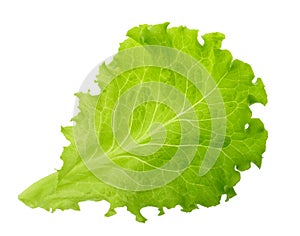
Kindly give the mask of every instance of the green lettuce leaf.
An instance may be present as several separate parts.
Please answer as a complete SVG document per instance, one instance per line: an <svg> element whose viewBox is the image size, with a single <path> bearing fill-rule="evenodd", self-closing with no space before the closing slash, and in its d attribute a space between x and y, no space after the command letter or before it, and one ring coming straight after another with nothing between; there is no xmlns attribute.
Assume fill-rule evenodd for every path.
<svg viewBox="0 0 300 236"><path fill-rule="evenodd" d="M250 65L238 60L233 60L231 52L221 49L221 43L225 36L220 33L203 34L204 45L198 42L198 31L182 27L168 28L168 23L155 25L140 25L129 30L127 34L128 38L120 44L119 52L108 65L104 63L99 67L99 73L96 81L101 91L100 95L92 95L88 93L77 93L80 112L73 119L76 124L72 127L62 127L62 132L71 145L64 147L62 155L63 165L61 169L35 183L19 195L19 199L31 208L41 207L49 211L72 209L79 210L79 202L90 200L95 201L105 200L111 204L106 216L114 215L116 208L124 206L136 216L136 220L142 222L146 221L139 211L148 206L158 207L160 215L164 213L164 208L173 208L179 204L184 212L189 212L198 208L198 204L207 207L218 205L222 195L226 195L228 200L236 195L233 187L240 181L240 171L248 170L253 162L259 168L266 145L267 133L262 122L256 118L251 118L252 114L249 105L256 103L267 104L267 97L262 80L258 78L255 83L252 82L255 77ZM198 90L197 83L187 79L180 71L190 71L187 60L194 61L204 68L201 75L191 75L199 81L204 78L212 78L212 88L208 79L200 85L203 91ZM164 63L163 50L168 50L169 60L178 64L175 71L170 67L159 67L158 63ZM96 162L103 153L108 158L104 164ZM217 158L205 157L209 150L213 153L217 153ZM131 66L142 61L144 66ZM136 97L144 101L137 104ZM152 98L160 98L158 102Z"/></svg>

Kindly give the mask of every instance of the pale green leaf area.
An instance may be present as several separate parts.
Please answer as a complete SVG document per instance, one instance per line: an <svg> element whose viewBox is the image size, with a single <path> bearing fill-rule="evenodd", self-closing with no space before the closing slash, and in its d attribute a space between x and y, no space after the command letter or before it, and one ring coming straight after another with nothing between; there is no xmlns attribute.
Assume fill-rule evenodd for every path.
<svg viewBox="0 0 300 236"><path fill-rule="evenodd" d="M222 195L226 195L228 200L236 195L234 187L240 180L242 171L249 169L253 163L260 168L268 134L262 122L256 118L251 118L252 114L250 106L255 103L267 104L267 97L262 80L258 78L255 83L252 82L255 77L250 65L234 58L228 50L221 49L222 40L226 37L220 33L203 34L204 44L198 42L198 31L182 27L168 28L168 23L154 25L140 25L129 30L127 34L128 38L120 44L119 52L141 46L155 45L170 47L189 55L203 65L214 81L223 99L226 115L226 132L219 156L209 171L204 175L199 175L199 169L213 136L211 114L204 96L195 86L182 75L167 68L148 66L132 69L118 75L109 84L106 79L107 75L114 72L104 64L100 66L97 81L101 91L100 95L91 95L87 93L78 93L80 113L72 119L81 127L77 133L83 140L90 131L95 132L99 143L110 160L123 169L130 171L149 171L163 168L172 158L180 147L183 136L182 123L173 108L168 105L182 97L185 104L179 106L177 110L183 110L188 104L192 106L195 113L193 120L189 121L191 131L196 130L199 134L195 155L191 159L188 167L176 178L164 185L152 189L135 191L123 189L108 184L97 177L84 162L79 152L73 127L62 127L62 132L71 145L64 147L61 157L63 164L60 170L36 182L19 195L19 199L31 208L41 207L49 211L73 209L79 211L79 202L90 200L95 201L105 200L111 204L106 216L116 215L115 208L125 207L136 216L136 220L142 222L146 221L139 211L146 206L158 207L160 215L164 213L164 208L172 208L179 205L185 213L197 209L199 204L206 207L218 205ZM126 94L127 90L139 88L135 94L140 94L144 91L144 96L158 96L170 87L175 88L181 95L170 89L167 97L162 97L160 102L152 101L145 102L131 110L129 105L134 98ZM128 117L124 122L114 123L110 120L115 114L115 106L122 95L125 100L120 115L121 119L130 110ZM118 137L125 137L124 124L128 127L133 143L129 141L122 146L115 134L112 125L119 132ZM158 92L154 86L154 92L143 84L158 82L167 85ZM85 150L93 152L87 144ZM124 63L116 59L114 63Z"/></svg>

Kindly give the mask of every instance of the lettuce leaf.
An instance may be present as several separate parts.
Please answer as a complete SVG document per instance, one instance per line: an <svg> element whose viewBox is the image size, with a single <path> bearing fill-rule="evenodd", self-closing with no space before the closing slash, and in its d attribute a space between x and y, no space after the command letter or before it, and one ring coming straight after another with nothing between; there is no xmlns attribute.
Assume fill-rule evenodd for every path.
<svg viewBox="0 0 300 236"><path fill-rule="evenodd" d="M158 207L160 215L164 213L164 208L172 208L180 204L182 211L189 212L198 208L198 204L208 207L218 205L222 195L226 194L228 200L236 195L233 187L240 181L240 172L249 169L252 162L260 168L268 134L262 122L256 118L251 118L252 114L250 105L256 103L267 104L267 97L262 80L258 78L255 83L252 82L255 77L250 65L239 60L234 60L230 52L221 48L221 43L225 36L220 33L203 34L204 45L198 42L198 31L182 27L168 28L168 23L154 25L140 25L129 30L127 34L128 38L120 44L119 52L110 63L100 65L96 82L102 92L98 95L92 95L88 93L77 93L80 112L73 119L75 123L72 127L62 127L61 131L70 143L62 152L63 165L61 169L35 183L19 195L19 199L31 208L41 207L49 211L72 209L79 210L78 203L87 200L98 201L105 200L111 204L106 216L116 215L115 208L126 206L128 210L136 216L136 220L142 222L146 221L139 211L148 206Z"/></svg>

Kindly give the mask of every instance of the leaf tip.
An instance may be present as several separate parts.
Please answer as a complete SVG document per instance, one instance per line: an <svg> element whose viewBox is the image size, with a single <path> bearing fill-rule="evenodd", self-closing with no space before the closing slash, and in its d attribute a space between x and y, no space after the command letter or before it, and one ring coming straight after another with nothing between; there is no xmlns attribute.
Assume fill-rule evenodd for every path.
<svg viewBox="0 0 300 236"><path fill-rule="evenodd" d="M225 35L223 33L215 32L213 33L209 33L202 36L202 37L204 41L204 46L211 47L211 48L220 49L222 45L222 41L225 39Z"/></svg>

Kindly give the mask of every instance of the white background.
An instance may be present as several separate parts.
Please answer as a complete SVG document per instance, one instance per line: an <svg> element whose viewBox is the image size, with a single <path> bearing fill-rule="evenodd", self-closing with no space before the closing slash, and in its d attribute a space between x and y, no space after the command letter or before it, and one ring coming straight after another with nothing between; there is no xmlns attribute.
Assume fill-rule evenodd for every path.
<svg viewBox="0 0 300 236"><path fill-rule="evenodd" d="M299 9L294 1L289 0L281 1L162 1L137 1L99 1L0 1L0 133L1 169L0 212L1 220L0 235L132 235L180 235L185 234L214 235L300 235L299 222L300 215L299 192L300 168L299 141L299 116L300 88L299 66L300 58ZM172 26L184 25L200 30L200 34L215 31L223 32L227 36L222 47L231 51L235 57L251 64L257 76L262 77L267 89L269 100L267 107L255 106L253 116L262 118L269 133L267 148L261 169L254 168L243 173L241 182L236 186L237 196L228 202L212 208L201 208L190 213L182 213L179 208L168 210L164 216L158 217L156 209L150 208L142 211L149 220L144 224L135 222L134 217L124 209L119 209L117 215L109 218L103 217L109 205L105 202L95 203L91 202L81 203L81 212L69 211L58 211L52 214L40 209L30 209L17 200L17 195L36 180L52 172L61 166L60 156L63 145L67 144L60 132L60 125L68 125L73 112L74 94L89 71L97 64L117 51L118 43L125 39L126 30L134 26L144 23L152 24L170 21Z"/></svg>

